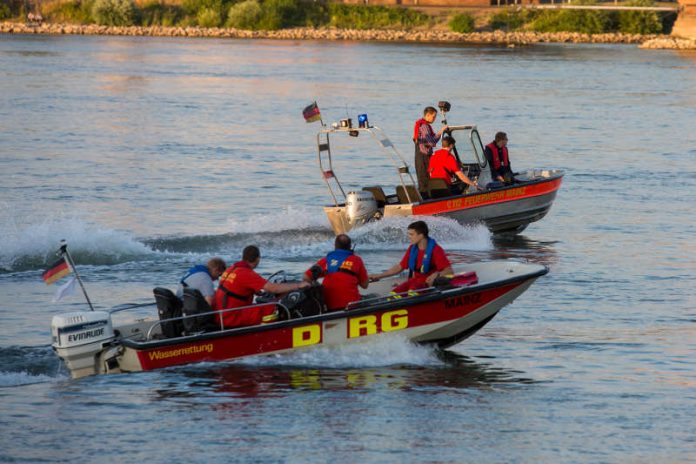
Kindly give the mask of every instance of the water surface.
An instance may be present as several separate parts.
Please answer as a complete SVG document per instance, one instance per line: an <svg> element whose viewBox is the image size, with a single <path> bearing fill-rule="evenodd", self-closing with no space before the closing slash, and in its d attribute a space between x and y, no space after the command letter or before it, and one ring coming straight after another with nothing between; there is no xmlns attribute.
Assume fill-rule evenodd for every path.
<svg viewBox="0 0 696 464"><path fill-rule="evenodd" d="M435 45L150 38L4 35L0 39L0 285L0 461L55 462L95 455L100 461L199 462L227 461L352 462L687 462L696 460L695 291L694 206L696 202L696 55L690 52L652 51L617 45L541 45L514 48ZM498 129L508 132L513 168L550 167L566 170L565 182L549 215L514 239L491 237L484 227L464 227L446 219L429 219L433 234L458 263L492 259L519 259L548 265L551 271L475 336L442 354L395 338L356 347L220 364L202 364L146 373L71 380L49 347L51 315L85 306L78 296L52 304L54 290L39 279L62 238L67 239L93 301L100 308L149 301L153 286L173 286L188 266L217 254L233 262L247 243L261 245L263 275L283 268L295 277L331 248L333 236L319 206L331 202L315 162L315 125L304 124L300 110L316 99L327 122L366 112L410 158L410 129L423 108L445 98L453 103L449 123L477 123L486 143ZM404 253L407 219L384 221L352 234L370 272L388 268ZM344 141L335 167L347 189L378 183L394 186L397 180L377 151Z"/></svg>

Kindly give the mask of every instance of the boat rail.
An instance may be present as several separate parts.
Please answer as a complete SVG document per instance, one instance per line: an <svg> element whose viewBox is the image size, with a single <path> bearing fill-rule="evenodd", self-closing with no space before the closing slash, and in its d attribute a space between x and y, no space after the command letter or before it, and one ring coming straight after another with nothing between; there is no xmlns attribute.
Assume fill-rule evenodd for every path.
<svg viewBox="0 0 696 464"><path fill-rule="evenodd" d="M412 186L417 192L416 183L408 164L403 156L379 126L356 127L349 124L344 126L336 124L328 127L322 127L316 135L317 153L318 164L327 187L336 207L340 207L341 202L337 194L343 195L343 202L347 201L347 195L333 167L333 157L330 140L330 135L345 134L356 137L361 133L368 133L386 154L396 169L399 176L400 185L404 188L405 195L409 203L420 202L423 198L411 198L413 192L406 186ZM467 144L462 143L460 148L466 147L465 159L460 158L456 145L453 152L459 163L463 166L468 163L477 165L481 171L479 182L486 184L492 180L487 169L488 163L484 151L484 146L476 125L472 124L449 125L449 134L463 130L466 134Z"/></svg>
<svg viewBox="0 0 696 464"><path fill-rule="evenodd" d="M427 288L415 290L410 290L402 292L391 292L390 295L367 298L351 302L346 306L345 311L347 311L360 308L367 305L384 303L386 302L390 302L397 299L408 298L437 294L442 292L442 289L435 287L427 287Z"/></svg>
<svg viewBox="0 0 696 464"><path fill-rule="evenodd" d="M237 311L269 304L271 303L266 303L262 304L255 304L221 310L213 310L206 312L183 316L155 321L149 328L146 334L145 341L149 341L153 339L152 334L155 328L160 326L164 323L195 318L203 317L211 315L221 315L230 312ZM288 319L290 318L290 310L286 306L279 302L273 302L277 309L282 309L285 313ZM219 318L220 331L225 330L222 320L222 318ZM173 338L179 338L178 336Z"/></svg>
<svg viewBox="0 0 696 464"><path fill-rule="evenodd" d="M387 155L396 168L398 174L408 200L411 203L422 200L418 198L411 198L407 185L415 188L416 184L407 162L381 128L376 126L356 127L350 126L323 127L316 135L318 163L324 180L337 208L340 203L330 181L332 178L335 183L337 189L343 197L343 201L346 202L346 194L334 170L331 150L330 135L342 133L351 136L356 136L362 132L370 135Z"/></svg>

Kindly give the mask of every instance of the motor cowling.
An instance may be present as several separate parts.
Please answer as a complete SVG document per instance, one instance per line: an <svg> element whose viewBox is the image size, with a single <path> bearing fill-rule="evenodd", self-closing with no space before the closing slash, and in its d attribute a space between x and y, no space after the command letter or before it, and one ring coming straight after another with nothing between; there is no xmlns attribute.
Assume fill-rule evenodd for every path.
<svg viewBox="0 0 696 464"><path fill-rule="evenodd" d="M352 191L347 194L346 199L346 213L350 224L353 226L365 223L371 220L378 211L377 203L372 193L368 191Z"/></svg>
<svg viewBox="0 0 696 464"><path fill-rule="evenodd" d="M96 356L116 338L109 313L102 311L95 311L89 312L82 311L61 314L53 317L51 325L52 339L52 346L60 358L62 358L71 372L71 375L75 378L96 374L97 368Z"/></svg>

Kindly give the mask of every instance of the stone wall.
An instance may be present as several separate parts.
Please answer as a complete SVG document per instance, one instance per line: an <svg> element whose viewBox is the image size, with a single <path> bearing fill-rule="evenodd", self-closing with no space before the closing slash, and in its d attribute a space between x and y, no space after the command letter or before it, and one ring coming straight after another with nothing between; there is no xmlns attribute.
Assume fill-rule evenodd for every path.
<svg viewBox="0 0 696 464"><path fill-rule="evenodd" d="M640 44L647 40L662 37L657 35L622 34L624 33L589 34L565 32L553 33L524 32L520 31L506 32L500 30L488 32L476 32L464 34L439 30L402 31L396 30L382 30L324 29L300 28L271 31L252 31L229 28L173 27L154 26L150 27L135 26L123 27L92 25L80 25L45 23L39 25L5 22L0 24L0 33L37 34L108 35L137 36L191 37L237 38L242 39L313 40L368 41L431 42L492 43L511 45L518 45L555 42L560 43L611 43Z"/></svg>

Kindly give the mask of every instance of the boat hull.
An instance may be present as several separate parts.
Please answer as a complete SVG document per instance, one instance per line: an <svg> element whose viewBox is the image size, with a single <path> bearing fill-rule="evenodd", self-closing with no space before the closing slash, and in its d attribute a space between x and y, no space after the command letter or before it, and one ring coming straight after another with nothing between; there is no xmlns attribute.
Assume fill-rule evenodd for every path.
<svg viewBox="0 0 696 464"><path fill-rule="evenodd" d="M440 215L450 217L461 223L484 223L493 233L514 232L521 232L531 223L540 220L547 214L551 207L561 184L561 178L529 185L513 186L490 192L469 196L422 204L413 207L413 215Z"/></svg>
<svg viewBox="0 0 696 464"><path fill-rule="evenodd" d="M509 272L514 276L503 282L492 282L467 288L459 288L412 297L384 301L377 304L303 319L209 333L169 340L157 340L146 342L123 341L123 352L118 359L118 372L131 372L157 369L190 363L224 361L256 355L283 353L363 342L375 337L398 334L416 343L437 345L445 347L455 344L470 336L485 325L506 305L510 303L527 289L535 279L547 272L544 266L515 263L515 268Z"/></svg>
<svg viewBox="0 0 696 464"><path fill-rule="evenodd" d="M555 199L562 182L563 171L543 171L546 175L533 180L489 191L428 200L414 203L398 204L386 204L380 217L403 216L442 216L449 217L462 224L484 224L494 233L519 233L532 223L541 220L549 211ZM351 223L344 205L333 207L325 207L324 210L335 233L345 233L361 224Z"/></svg>

